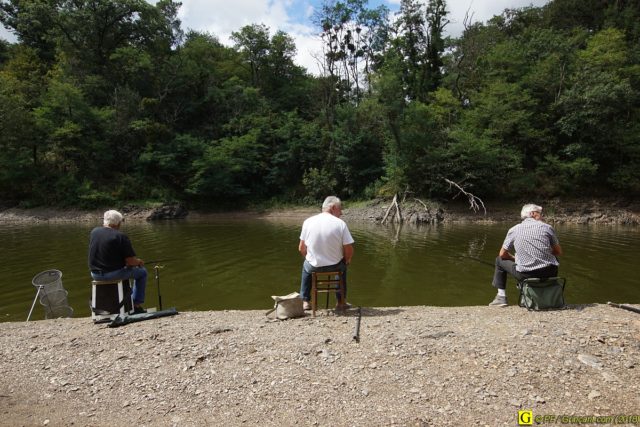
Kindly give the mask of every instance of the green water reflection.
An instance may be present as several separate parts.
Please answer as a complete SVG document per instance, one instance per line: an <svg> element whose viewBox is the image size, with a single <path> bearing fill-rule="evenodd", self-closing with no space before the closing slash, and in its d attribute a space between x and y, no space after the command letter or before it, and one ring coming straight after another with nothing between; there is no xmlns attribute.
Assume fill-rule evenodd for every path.
<svg viewBox="0 0 640 427"><path fill-rule="evenodd" d="M297 251L300 221L245 220L183 221L144 223L126 223L123 230L130 236L139 255L146 260L166 259L159 270L163 307L175 306L180 310L267 309L272 305L270 295L284 294L298 290L301 259ZM493 260L510 224L452 224L421 227L386 227L363 223L351 223L350 227L356 242L353 263L349 271L349 301L364 306L431 305L442 306L485 305L492 299L494 291L490 286ZM39 271L57 269L63 272L63 281L76 316L89 316L90 280L86 265L87 236L94 224L17 225L4 223L0 228L0 278L3 294L0 304L0 321L25 321L36 291L30 281ZM569 303L640 302L637 276L628 274L629 266L635 265L640 243L640 227L557 225L557 229L565 254L561 261L561 275L568 278L566 298ZM151 265L146 306L157 306L158 294ZM511 280L507 291L512 303L516 301L516 291ZM37 305L32 318L41 319L45 313Z"/></svg>

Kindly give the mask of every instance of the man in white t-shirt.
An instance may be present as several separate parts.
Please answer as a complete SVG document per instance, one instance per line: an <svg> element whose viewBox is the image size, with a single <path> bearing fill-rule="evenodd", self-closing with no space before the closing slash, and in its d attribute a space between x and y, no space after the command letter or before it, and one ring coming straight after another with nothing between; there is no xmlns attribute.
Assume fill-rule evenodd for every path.
<svg viewBox="0 0 640 427"><path fill-rule="evenodd" d="M305 259L302 270L301 287L300 293L304 302L304 310L310 310L311 272L342 271L345 287L345 294L347 282L346 278L347 268L354 253L353 246L354 241L345 222L340 217L342 212L340 199L334 196L328 196L322 204L322 212L305 220L303 223L298 250ZM342 300L346 301L346 294Z"/></svg>

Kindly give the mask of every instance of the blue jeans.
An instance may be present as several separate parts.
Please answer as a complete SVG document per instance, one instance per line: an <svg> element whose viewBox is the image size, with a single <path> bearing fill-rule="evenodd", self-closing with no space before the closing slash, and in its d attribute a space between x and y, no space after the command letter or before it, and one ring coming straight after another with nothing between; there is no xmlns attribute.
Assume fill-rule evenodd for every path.
<svg viewBox="0 0 640 427"><path fill-rule="evenodd" d="M92 271L91 276L94 280L105 281L112 280L131 279L135 279L132 294L134 305L140 305L144 303L147 278L147 270L143 267L125 267L121 269L108 272L97 273Z"/></svg>
<svg viewBox="0 0 640 427"><path fill-rule="evenodd" d="M303 300L308 302L311 298L310 297L312 282L312 272L342 271L343 276L345 292L344 299L346 303L347 283L347 265L342 261L334 265L318 267L314 267L305 260L302 267L301 286L300 294ZM339 293L336 297L340 298Z"/></svg>

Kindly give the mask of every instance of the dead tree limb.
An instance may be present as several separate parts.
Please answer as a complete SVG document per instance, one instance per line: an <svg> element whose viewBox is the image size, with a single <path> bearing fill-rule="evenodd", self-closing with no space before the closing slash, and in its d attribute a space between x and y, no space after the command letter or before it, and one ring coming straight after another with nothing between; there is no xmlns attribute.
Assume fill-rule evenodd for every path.
<svg viewBox="0 0 640 427"><path fill-rule="evenodd" d="M396 210L396 223L401 224L402 224L404 220L403 219L401 210L400 206L397 201L397 198L395 202Z"/></svg>
<svg viewBox="0 0 640 427"><path fill-rule="evenodd" d="M388 217L391 210L395 207L396 210L393 216L394 219L395 217L395 222L397 223L401 223L404 221L403 220L400 207L397 200L398 197L396 192L393 199L382 220L381 223L384 224Z"/></svg>
<svg viewBox="0 0 640 427"><path fill-rule="evenodd" d="M449 185L450 190L452 186L455 186L459 191L453 198L457 197L460 194L464 194L468 199L470 205L470 209L474 210L474 212L478 212L481 206L484 211L485 216L486 214L486 208L482 200L473 194L466 191L458 184L448 179L444 178L444 179Z"/></svg>
<svg viewBox="0 0 640 427"><path fill-rule="evenodd" d="M414 198L415 201L419 202L423 206L426 211L430 211L429 210L426 204L421 200L417 198Z"/></svg>
<svg viewBox="0 0 640 427"><path fill-rule="evenodd" d="M389 206L381 222L383 224L384 224L393 206L393 202L389 205ZM394 195L394 197L393 201L397 200L396 199L397 195Z"/></svg>

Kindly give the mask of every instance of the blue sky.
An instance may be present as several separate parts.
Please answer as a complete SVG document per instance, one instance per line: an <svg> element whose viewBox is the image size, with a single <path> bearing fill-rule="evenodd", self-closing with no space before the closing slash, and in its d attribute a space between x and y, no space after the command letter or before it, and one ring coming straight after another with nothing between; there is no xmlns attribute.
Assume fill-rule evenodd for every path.
<svg viewBox="0 0 640 427"><path fill-rule="evenodd" d="M262 23L268 26L272 32L283 30L295 39L298 53L295 61L313 73L319 72L315 58L321 52L318 31L312 21L313 12L321 6L323 0L182 0L183 4L179 12L183 28L209 32L216 35L222 43L230 44L229 37L232 32L252 23ZM448 18L451 22L447 28L450 35L457 36L461 34L463 21L466 11L472 13L474 22L485 21L507 8L517 8L529 6L542 6L549 0L449 0L447 4L450 13ZM401 0L369 0L369 8L384 4L392 11L397 11ZM15 42L15 37L0 25L0 37ZM156 1L146 0L152 3Z"/></svg>

